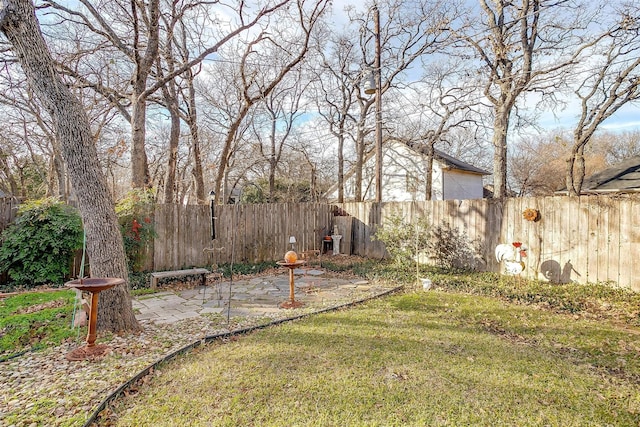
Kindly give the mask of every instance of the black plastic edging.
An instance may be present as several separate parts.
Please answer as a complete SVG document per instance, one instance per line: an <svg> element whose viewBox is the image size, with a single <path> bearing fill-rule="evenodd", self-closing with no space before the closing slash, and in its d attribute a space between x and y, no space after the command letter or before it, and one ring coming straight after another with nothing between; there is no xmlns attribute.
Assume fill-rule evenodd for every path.
<svg viewBox="0 0 640 427"><path fill-rule="evenodd" d="M185 346L165 356L149 365L133 377L124 383L103 400L93 412L82 427L90 427L96 420L98 416L109 404L117 399L124 391L128 389L140 379L147 375L159 365L169 361L193 349L216 340L220 340L234 336L247 334L254 331L259 330L315 315L334 311L353 306L400 291L404 286L404 284L381 293L366 298L327 308L310 313L306 313L287 318L278 319L268 323L207 336L199 340Z"/></svg>

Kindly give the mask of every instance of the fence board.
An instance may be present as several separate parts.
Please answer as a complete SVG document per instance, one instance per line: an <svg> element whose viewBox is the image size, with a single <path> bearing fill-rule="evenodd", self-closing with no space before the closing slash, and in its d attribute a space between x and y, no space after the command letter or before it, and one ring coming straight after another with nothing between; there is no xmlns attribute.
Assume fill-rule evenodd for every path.
<svg viewBox="0 0 640 427"><path fill-rule="evenodd" d="M640 292L640 269L638 260L640 259L640 221L638 220L640 217L640 199L634 199L631 204L630 214L628 220L628 224L630 224L630 234L629 232L630 246L629 253L626 254L628 263L630 267L627 278L630 284L629 287L635 291Z"/></svg>
<svg viewBox="0 0 640 427"><path fill-rule="evenodd" d="M632 206L632 202L629 200L620 200L620 246L619 285L623 287L627 287L631 288L633 283L630 279L633 269L632 263L635 261L629 257L632 249L632 242L631 238L633 233L631 220Z"/></svg>
<svg viewBox="0 0 640 427"><path fill-rule="evenodd" d="M621 240L620 231L620 214L619 201L611 202L607 203L607 208L609 215L609 224L607 238L607 275L607 280L616 283L620 283L620 244Z"/></svg>
<svg viewBox="0 0 640 427"><path fill-rule="evenodd" d="M577 225L576 229L576 233L573 240L574 248L572 260L573 268L571 275L571 280L583 280L589 267L588 249L589 235L589 208L588 201L583 197L579 197L577 201L577 207L571 220L575 221Z"/></svg>
<svg viewBox="0 0 640 427"><path fill-rule="evenodd" d="M589 258L590 256L589 267L590 281L597 282L602 280L606 280L606 264L604 270L602 266L601 254L606 254L606 250L602 250L602 245L606 245L606 233L601 232L603 226L606 231L607 225L603 207L601 205L597 196L589 196L590 206L589 231Z"/></svg>
<svg viewBox="0 0 640 427"><path fill-rule="evenodd" d="M598 199L598 210L599 214L598 219L598 228L595 230L598 235L597 262L598 268L598 282L606 282L608 279L608 258L609 240L608 235L610 218L609 217L609 209L602 201L602 199Z"/></svg>

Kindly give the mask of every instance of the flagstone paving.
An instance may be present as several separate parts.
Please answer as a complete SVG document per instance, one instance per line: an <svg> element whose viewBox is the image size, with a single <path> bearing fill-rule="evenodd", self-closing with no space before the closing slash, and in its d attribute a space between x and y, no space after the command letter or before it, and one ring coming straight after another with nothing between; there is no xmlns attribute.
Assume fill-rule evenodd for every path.
<svg viewBox="0 0 640 427"><path fill-rule="evenodd" d="M278 308L281 303L289 300L290 289L288 272L284 268L282 274L229 280L225 279L210 284L189 289L161 292L136 298L132 303L138 320L150 321L156 324L172 324L183 320L197 318L208 315L263 317L273 317L274 313L281 313L284 309ZM359 278L348 279L326 274L321 270L295 269L294 274L295 279L294 296L296 301L303 303L303 307L316 308L351 301L360 294L364 297L383 292L388 288Z"/></svg>

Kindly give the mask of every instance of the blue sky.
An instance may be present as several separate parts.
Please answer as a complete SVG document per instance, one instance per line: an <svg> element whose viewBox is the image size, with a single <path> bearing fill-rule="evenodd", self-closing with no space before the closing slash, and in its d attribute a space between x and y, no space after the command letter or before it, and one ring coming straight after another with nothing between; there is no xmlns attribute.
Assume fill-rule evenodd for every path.
<svg viewBox="0 0 640 427"><path fill-rule="evenodd" d="M615 132L630 131L640 129L640 103L628 104L623 107L601 125L598 129ZM580 111L576 106L568 105L564 110L556 112L555 114L551 112L542 114L538 122L541 127L545 129L557 129L559 128L572 129L578 118Z"/></svg>
<svg viewBox="0 0 640 427"><path fill-rule="evenodd" d="M600 130L615 131L627 131L640 129L640 101L633 104L629 103L622 108L600 126ZM539 118L538 124L544 129L557 129L559 128L572 129L576 122L580 113L579 105L569 102L565 108L554 112L542 113ZM365 10L373 4L374 0L333 0L333 17L332 21L337 29L344 25L349 21L344 11L345 6L353 6L359 11ZM472 1L473 5L477 5L477 1Z"/></svg>

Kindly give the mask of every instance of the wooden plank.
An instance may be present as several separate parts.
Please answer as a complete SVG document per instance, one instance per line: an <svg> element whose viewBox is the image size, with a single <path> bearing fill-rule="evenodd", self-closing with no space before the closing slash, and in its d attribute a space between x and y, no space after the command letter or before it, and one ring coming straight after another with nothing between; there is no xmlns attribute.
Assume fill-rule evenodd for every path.
<svg viewBox="0 0 640 427"><path fill-rule="evenodd" d="M633 202L629 197L620 201L619 207L620 217L620 234L619 281L619 286L626 288L631 288L633 283L631 279L633 276L633 264L637 262L637 258L633 259L629 256L632 251L633 226L632 225L632 208Z"/></svg>
<svg viewBox="0 0 640 427"><path fill-rule="evenodd" d="M629 274L629 287L636 292L640 292L640 261L640 239L640 198L635 197L632 200L630 211L630 216L629 221L631 225L629 234L630 246L629 251L626 255L632 264L633 269Z"/></svg>
<svg viewBox="0 0 640 427"><path fill-rule="evenodd" d="M587 196L589 216L589 233L587 255L588 253L588 263L589 267L587 273L586 281L594 283L599 281L600 274L599 271L599 262L598 257L599 253L600 221L600 208L597 202L597 196Z"/></svg>
<svg viewBox="0 0 640 427"><path fill-rule="evenodd" d="M571 241L572 249L569 257L571 265L565 274L572 282L583 283L586 281L586 272L588 268L587 250L589 223L588 207L584 207L585 201L582 196L573 198L573 206L570 212L567 213L567 220L572 231L570 239Z"/></svg>
<svg viewBox="0 0 640 427"><path fill-rule="evenodd" d="M560 229L562 248L562 254L561 283L571 283L577 279L575 265L577 262L577 255L578 251L576 245L580 238L580 224L579 220L580 212L580 201L578 197L562 198L559 202L564 205L562 212L561 231Z"/></svg>
<svg viewBox="0 0 640 427"><path fill-rule="evenodd" d="M609 280L609 265L608 267L609 256L608 252L610 243L608 234L610 227L610 210L606 202L606 198L604 198L597 196L597 202L599 210L599 224L597 232L599 236L598 243L598 282L605 282Z"/></svg>
<svg viewBox="0 0 640 427"><path fill-rule="evenodd" d="M195 268L193 269L188 269L171 271L155 272L151 273L150 278L151 289L157 288L158 281L163 278L176 277L183 277L193 275L203 275L211 273L209 270L202 268Z"/></svg>
<svg viewBox="0 0 640 427"><path fill-rule="evenodd" d="M620 245L621 238L620 233L620 200L607 199L606 203L608 215L607 252L607 259L606 263L607 267L607 281L614 282L617 286L620 282L620 262L621 260Z"/></svg>
<svg viewBox="0 0 640 427"><path fill-rule="evenodd" d="M546 249L542 264L542 268L545 273L545 277L550 281L554 283L559 283L561 270L561 244L559 240L560 237L558 231L561 224L561 206L559 205L557 197L547 197L545 201L548 221L547 221L543 238L546 244Z"/></svg>
<svg viewBox="0 0 640 427"><path fill-rule="evenodd" d="M526 252L527 256L525 261L526 265L526 277L533 279L539 279L540 251L540 246L538 238L539 230L539 226L538 222L526 220L523 215L523 212L527 209L539 210L538 198L531 197L526 199L521 206L521 210L520 215L524 231L523 243L528 247Z"/></svg>

